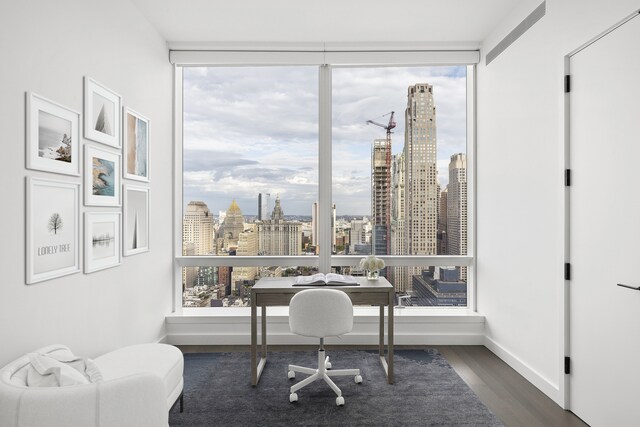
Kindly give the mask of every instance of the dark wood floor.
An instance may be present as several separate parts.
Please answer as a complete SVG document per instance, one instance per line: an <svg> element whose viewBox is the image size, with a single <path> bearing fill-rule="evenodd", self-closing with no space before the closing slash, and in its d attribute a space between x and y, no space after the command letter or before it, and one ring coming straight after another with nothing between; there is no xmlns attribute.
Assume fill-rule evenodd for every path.
<svg viewBox="0 0 640 427"><path fill-rule="evenodd" d="M564 410L484 346L431 346L440 352L460 376L478 396L483 403L508 427L577 427L588 426L572 413ZM214 352L249 351L249 346L178 346L184 352ZM313 351L316 347L308 346L270 346L268 351L281 351L300 350ZM374 347L352 346L341 346L340 349L374 349ZM396 346L397 349L410 348L427 348L424 346ZM331 351L331 346L326 346L327 350Z"/></svg>

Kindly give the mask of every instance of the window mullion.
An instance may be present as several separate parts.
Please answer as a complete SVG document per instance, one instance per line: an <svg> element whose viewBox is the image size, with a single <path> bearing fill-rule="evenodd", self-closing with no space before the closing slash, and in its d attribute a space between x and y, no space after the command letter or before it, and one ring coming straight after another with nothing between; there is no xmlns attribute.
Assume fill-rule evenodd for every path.
<svg viewBox="0 0 640 427"><path fill-rule="evenodd" d="M331 67L327 65L321 65L319 71L319 179L318 228L320 248L319 257L319 272L331 272L331 256L332 244L331 240L332 184L332 141L331 137L332 125L332 100Z"/></svg>

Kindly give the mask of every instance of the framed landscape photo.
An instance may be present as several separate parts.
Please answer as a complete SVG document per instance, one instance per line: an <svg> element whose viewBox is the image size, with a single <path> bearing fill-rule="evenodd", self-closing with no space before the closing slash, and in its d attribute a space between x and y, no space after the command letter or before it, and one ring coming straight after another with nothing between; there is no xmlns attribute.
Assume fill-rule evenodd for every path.
<svg viewBox="0 0 640 427"><path fill-rule="evenodd" d="M148 251L149 249L149 189L145 187L141 187L124 184L124 200L123 205L124 209L123 244L124 257Z"/></svg>
<svg viewBox="0 0 640 427"><path fill-rule="evenodd" d="M84 237L85 241L84 262L84 273L90 273L116 266L121 263L120 248L120 220L121 216L120 212L85 212L85 226Z"/></svg>
<svg viewBox="0 0 640 427"><path fill-rule="evenodd" d="M145 117L127 107L123 108L123 145L124 149L123 156L123 162L124 178L148 182L149 180L148 170L149 164L149 120Z"/></svg>
<svg viewBox="0 0 640 427"><path fill-rule="evenodd" d="M84 203L88 206L120 206L120 155L115 153L97 148L89 145L85 145L85 166L84 170L85 178L85 194Z"/></svg>
<svg viewBox="0 0 640 427"><path fill-rule="evenodd" d="M26 168L76 176L80 176L80 113L30 92L27 95L27 121Z"/></svg>
<svg viewBox="0 0 640 427"><path fill-rule="evenodd" d="M85 77L84 98L84 134L85 138L111 146L116 148L120 148L120 123L121 97L116 93L110 90L88 77Z"/></svg>
<svg viewBox="0 0 640 427"><path fill-rule="evenodd" d="M80 253L79 200L80 184L27 177L27 213L26 220L27 250L26 283L31 284L79 272L80 268Z"/></svg>

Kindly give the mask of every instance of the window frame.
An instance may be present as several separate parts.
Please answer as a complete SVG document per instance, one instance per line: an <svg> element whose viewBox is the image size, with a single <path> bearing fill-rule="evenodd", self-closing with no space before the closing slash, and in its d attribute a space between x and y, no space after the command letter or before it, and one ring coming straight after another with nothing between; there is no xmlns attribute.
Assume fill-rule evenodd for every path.
<svg viewBox="0 0 640 427"><path fill-rule="evenodd" d="M250 47L241 48L237 47L204 50L170 50L170 59L174 68L174 138L173 259L173 315L183 315L182 298L182 268L197 266L261 266L268 265L317 267L322 271L327 271L333 266L357 266L361 257L357 255L332 255L330 251L321 251L319 256L182 256L183 184L183 68L195 66L225 67L240 66L305 66L314 65L319 67L319 83L318 200L318 223L320 247L331 247L332 161L332 69L339 68L463 65L467 67L467 100L466 107L467 127L467 255L380 255L388 266L468 266L467 289L467 306L458 309L476 312L476 218L475 185L476 107L476 65L479 61L479 50L410 50L403 46L389 47L384 50L368 49L359 50L334 43L331 51L325 44L308 44L302 47ZM429 307L428 310L451 309L451 307Z"/></svg>

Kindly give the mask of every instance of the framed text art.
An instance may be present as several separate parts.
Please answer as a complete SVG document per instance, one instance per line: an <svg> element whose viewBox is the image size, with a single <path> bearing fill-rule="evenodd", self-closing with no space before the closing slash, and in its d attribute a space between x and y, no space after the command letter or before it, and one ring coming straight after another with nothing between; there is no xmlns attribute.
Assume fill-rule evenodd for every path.
<svg viewBox="0 0 640 427"><path fill-rule="evenodd" d="M89 77L85 77L84 98L84 137L116 148L120 148L120 123L121 97L117 94L98 83Z"/></svg>
<svg viewBox="0 0 640 427"><path fill-rule="evenodd" d="M80 113L46 99L28 91L27 96L27 121L26 168L76 176L80 176Z"/></svg>
<svg viewBox="0 0 640 427"><path fill-rule="evenodd" d="M85 193L84 203L88 206L120 206L120 155L115 153L97 148L85 144L84 194Z"/></svg>
<svg viewBox="0 0 640 427"><path fill-rule="evenodd" d="M149 249L149 189L145 187L141 187L124 184L124 198L123 205L124 209L123 244L124 257L148 251Z"/></svg>
<svg viewBox="0 0 640 427"><path fill-rule="evenodd" d="M120 212L85 212L85 230L84 237L85 241L84 264L84 273L90 273L119 265L121 261L120 252L120 220L121 216Z"/></svg>
<svg viewBox="0 0 640 427"><path fill-rule="evenodd" d="M80 184L76 183L55 181L31 177L27 177L27 223L26 227L27 247L26 284L31 284L70 274L80 272L79 200Z"/></svg>
<svg viewBox="0 0 640 427"><path fill-rule="evenodd" d="M148 182L149 180L148 170L149 166L149 120L145 117L125 106L123 114L123 145L124 149L123 156L123 164L124 178Z"/></svg>

